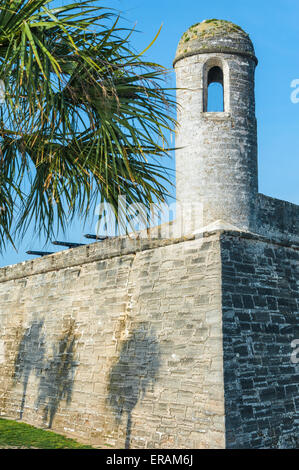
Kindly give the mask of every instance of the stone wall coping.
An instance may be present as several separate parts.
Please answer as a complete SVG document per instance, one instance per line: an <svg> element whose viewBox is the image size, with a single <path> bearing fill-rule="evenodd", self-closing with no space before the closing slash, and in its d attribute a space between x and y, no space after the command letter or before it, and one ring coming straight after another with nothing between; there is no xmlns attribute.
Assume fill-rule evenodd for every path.
<svg viewBox="0 0 299 470"><path fill-rule="evenodd" d="M264 243L268 243L273 244L279 246L290 248L297 250L299 250L299 242L293 241L294 240L290 241L283 239L282 241L281 237L269 237L259 234L251 232L244 232L224 230L220 230L220 238L223 235L242 238L245 239L251 239L264 242Z"/></svg>
<svg viewBox="0 0 299 470"><path fill-rule="evenodd" d="M172 245L196 240L196 239L213 237L217 239L221 239L228 236L255 240L291 248L299 251L299 243L283 241L275 238L268 238L262 235L248 232L218 229L198 234L192 234L178 238L151 239L128 236L115 237L102 242L98 242L87 245L66 250L49 255L42 258L26 261L21 263L0 268L0 283L29 277L35 275L42 274L59 270L76 267L95 262L130 255L134 255L139 252L156 249Z"/></svg>
<svg viewBox="0 0 299 470"><path fill-rule="evenodd" d="M133 255L139 252L154 249L173 244L182 243L182 242L195 239L194 235L177 238L160 239L140 238L128 236L113 237L102 242L97 242L86 245L65 250L56 253L32 260L25 261L14 265L9 265L0 269L0 283L10 280L19 279L34 275L41 274L62 269L75 267L91 263L128 255Z"/></svg>

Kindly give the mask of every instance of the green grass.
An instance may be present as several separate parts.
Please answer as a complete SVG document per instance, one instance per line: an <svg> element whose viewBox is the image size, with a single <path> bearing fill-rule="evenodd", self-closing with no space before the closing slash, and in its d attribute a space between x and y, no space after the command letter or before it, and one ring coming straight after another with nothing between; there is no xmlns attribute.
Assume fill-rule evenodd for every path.
<svg viewBox="0 0 299 470"><path fill-rule="evenodd" d="M29 447L44 449L92 449L92 447L84 445L63 436L50 431L39 429L27 424L18 422L12 420L0 419L0 447L12 446L13 447Z"/></svg>

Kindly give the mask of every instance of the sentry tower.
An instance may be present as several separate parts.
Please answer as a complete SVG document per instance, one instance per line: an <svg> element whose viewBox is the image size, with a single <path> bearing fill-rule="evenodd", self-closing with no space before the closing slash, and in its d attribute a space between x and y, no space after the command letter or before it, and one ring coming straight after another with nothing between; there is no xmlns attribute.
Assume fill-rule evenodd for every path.
<svg viewBox="0 0 299 470"><path fill-rule="evenodd" d="M257 62L253 45L248 35L238 26L225 20L206 20L189 28L180 40L174 62L177 79L178 125L176 136L176 150L177 200L184 208L194 204L202 205L203 215L200 219L200 225L205 226L217 221L235 226L241 229L254 231L255 226L258 185L257 160L257 128L255 112L255 104L254 79ZM209 112L209 87L214 81L223 85L223 109L219 112ZM198 216L191 229L198 229Z"/></svg>

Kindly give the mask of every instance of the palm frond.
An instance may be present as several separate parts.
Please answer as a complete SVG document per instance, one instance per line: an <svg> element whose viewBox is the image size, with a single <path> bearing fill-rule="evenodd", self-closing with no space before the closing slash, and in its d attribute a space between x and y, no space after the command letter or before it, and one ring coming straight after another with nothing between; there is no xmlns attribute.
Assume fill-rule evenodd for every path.
<svg viewBox="0 0 299 470"><path fill-rule="evenodd" d="M164 87L165 68L147 61L130 47L129 37L132 31L119 27L118 16L105 8L99 8L94 0L67 4L53 9L49 0L5 0L1 3L0 18L0 77L5 83L6 99L1 111L0 132L2 191L0 195L0 229L0 249L5 245L5 238L12 240L11 229L13 220L16 220L16 234L23 234L33 219L38 230L49 239L55 229L64 228L75 216L84 217L98 198L111 204L116 212L118 196L122 194L126 196L128 203L141 203L148 207L154 202L164 202L170 181L164 161L171 151L167 137L175 126L173 90ZM9 187L14 195L9 197Z"/></svg>

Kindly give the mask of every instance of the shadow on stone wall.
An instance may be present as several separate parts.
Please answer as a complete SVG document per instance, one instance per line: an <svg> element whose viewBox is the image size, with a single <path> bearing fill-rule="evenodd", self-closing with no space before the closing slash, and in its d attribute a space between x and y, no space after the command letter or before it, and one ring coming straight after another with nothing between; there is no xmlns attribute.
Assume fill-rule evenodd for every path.
<svg viewBox="0 0 299 470"><path fill-rule="evenodd" d="M23 391L19 416L21 420L23 415L29 378L31 373L34 373L39 380L38 395L36 402L36 409L42 408L43 412L43 421L51 428L57 410L61 401L65 399L68 405L71 401L74 378L75 368L77 364L74 359L76 335L75 334L75 321L67 316L64 320L64 331L58 343L52 345L52 358L45 358L46 348L46 343L45 336L43 332L44 320L34 320L31 324L25 331L20 341L14 365L13 384L21 382L23 387Z"/></svg>
<svg viewBox="0 0 299 470"><path fill-rule="evenodd" d="M108 394L108 402L116 414L116 420L118 425L124 413L127 415L127 422L125 448L130 448L132 416L132 412L138 402L144 395L148 388L154 384L160 365L160 349L155 334L151 331L146 323L140 323L138 327L130 335L129 339L122 344L119 356L117 362L111 369L109 377Z"/></svg>
<svg viewBox="0 0 299 470"><path fill-rule="evenodd" d="M42 408L43 412L43 421L51 429L53 421L61 401L65 400L68 405L71 402L75 371L77 364L74 357L75 353L75 345L76 341L75 328L75 322L72 318L58 343L52 346L52 358L47 360L44 364L42 374L41 372L40 381L36 403L37 409Z"/></svg>
<svg viewBox="0 0 299 470"><path fill-rule="evenodd" d="M16 319L10 316L5 326L5 340L2 334L2 354L0 354L0 389L1 387L0 396L0 415L5 414L12 415L12 403L11 392L16 383L15 379L15 364L19 349L19 345L23 336L24 332L22 321L15 323Z"/></svg>
<svg viewBox="0 0 299 470"><path fill-rule="evenodd" d="M38 376L40 375L43 365L45 350L45 337L42 331L44 323L44 320L34 320L31 324L25 331L20 341L14 365L13 383L21 382L23 387L23 391L19 416L22 420L26 398L27 388L30 375L33 371Z"/></svg>

